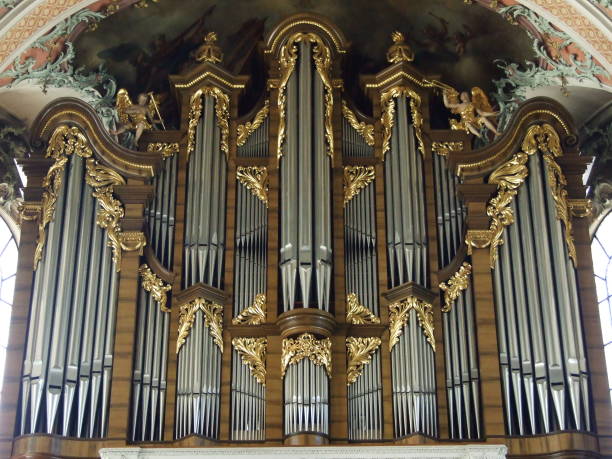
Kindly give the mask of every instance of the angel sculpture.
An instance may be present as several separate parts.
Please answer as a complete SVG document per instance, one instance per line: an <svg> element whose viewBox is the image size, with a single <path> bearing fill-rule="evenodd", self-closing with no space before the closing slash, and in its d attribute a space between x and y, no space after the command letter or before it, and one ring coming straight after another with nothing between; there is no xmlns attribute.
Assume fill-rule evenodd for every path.
<svg viewBox="0 0 612 459"><path fill-rule="evenodd" d="M443 98L444 104L452 113L460 116L460 120L450 119L451 129L458 130L464 130L475 135L482 139L481 128L485 127L490 130L497 136L499 134L493 121L489 118L498 116L499 112L494 112L492 107L486 95L482 89L478 87L474 87L471 91L471 96L465 91L460 94L456 91L452 89L445 89L443 92Z"/></svg>
<svg viewBox="0 0 612 459"><path fill-rule="evenodd" d="M118 135L129 130L135 132L134 141L137 145L143 131L152 129L155 124L160 124L165 128L163 120L160 114L154 97L152 93L142 93L138 95L137 104L132 103L128 93L125 89L120 89L117 94L116 101L116 108L120 123L119 129L109 131L114 135Z"/></svg>

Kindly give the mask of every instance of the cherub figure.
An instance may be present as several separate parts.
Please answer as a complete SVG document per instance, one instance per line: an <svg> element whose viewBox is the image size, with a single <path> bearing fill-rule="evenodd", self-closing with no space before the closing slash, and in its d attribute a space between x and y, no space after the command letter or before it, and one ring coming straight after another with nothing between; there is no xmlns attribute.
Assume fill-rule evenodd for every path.
<svg viewBox="0 0 612 459"><path fill-rule="evenodd" d="M116 108L120 123L119 129L109 131L114 135L118 135L129 130L135 131L134 141L137 145L143 131L152 129L155 124L159 124L164 125L152 94L148 94L142 93L138 95L137 104L132 103L128 93L125 89L120 89L117 94L116 103ZM156 114L158 118L155 118Z"/></svg>
<svg viewBox="0 0 612 459"><path fill-rule="evenodd" d="M444 104L452 113L460 116L460 120L450 119L451 129L458 130L464 130L475 135L480 138L483 138L479 128L484 127L490 130L497 136L499 134L494 123L490 118L498 116L500 112L494 112L492 107L486 95L482 89L478 87L474 87L471 91L471 96L465 91L460 94L457 91L448 89L443 91L443 98Z"/></svg>

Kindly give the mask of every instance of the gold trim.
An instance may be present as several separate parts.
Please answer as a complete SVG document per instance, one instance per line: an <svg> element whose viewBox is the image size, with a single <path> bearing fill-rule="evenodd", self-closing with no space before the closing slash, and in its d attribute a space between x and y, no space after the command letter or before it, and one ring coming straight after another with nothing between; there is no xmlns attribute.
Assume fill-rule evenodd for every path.
<svg viewBox="0 0 612 459"><path fill-rule="evenodd" d="M375 179L375 170L374 166L344 166L344 205L345 207L350 200L359 194L359 192Z"/></svg>
<svg viewBox="0 0 612 459"><path fill-rule="evenodd" d="M463 151L463 141L447 142L438 142L436 141L432 143L432 151L437 154L441 156L448 156L449 152Z"/></svg>
<svg viewBox="0 0 612 459"><path fill-rule="evenodd" d="M380 319L376 316L365 306L360 304L357 293L351 293L347 295L347 300L346 321L351 324L380 324Z"/></svg>
<svg viewBox="0 0 612 459"><path fill-rule="evenodd" d="M409 97L410 101L410 108L414 127L419 146L418 148L421 153L425 154L422 131L421 131L423 120L420 110L421 102L420 96L413 90L405 86L396 86L382 93L381 98L382 113L381 118L381 122L383 126L383 145L382 150L383 160L386 153L390 148L390 143L394 121L395 105L394 98L401 97Z"/></svg>
<svg viewBox="0 0 612 459"><path fill-rule="evenodd" d="M147 152L160 154L164 158L168 158L174 156L179 150L179 143L154 142L147 145Z"/></svg>
<svg viewBox="0 0 612 459"><path fill-rule="evenodd" d="M162 312L168 313L172 311L167 306L167 292L171 290L171 285L165 284L161 278L154 274L147 264L142 264L139 268L139 272L141 279L141 285L144 290L150 293L152 298L158 303Z"/></svg>
<svg viewBox="0 0 612 459"><path fill-rule="evenodd" d="M291 28L302 24L306 25L310 25L318 27L327 33L336 47L337 53L345 53L347 50L342 49L339 42L335 36L336 35L332 30L321 24L317 22L309 20L299 20L290 23L278 32L277 33L275 38L269 48L264 51L267 54L271 53L274 48L276 47L276 43L281 39L285 32Z"/></svg>
<svg viewBox="0 0 612 459"><path fill-rule="evenodd" d="M282 345L281 366L281 377L284 378L288 366L295 364L307 357L313 364L319 366L324 366L328 377L331 378L332 372L331 347L331 342L329 338L317 340L311 333L303 333L295 339L287 338L283 339Z"/></svg>
<svg viewBox="0 0 612 459"><path fill-rule="evenodd" d="M266 295L261 293L256 295L252 305L245 309L237 316L232 320L232 324L237 325L260 325L266 322Z"/></svg>
<svg viewBox="0 0 612 459"><path fill-rule="evenodd" d="M190 106L187 137L188 135L187 159L195 149L196 131L202 111L202 96L212 96L215 100L215 115L217 123L221 133L220 148L227 156L229 153L229 96L219 88L210 86L206 86L196 91L190 99Z"/></svg>
<svg viewBox="0 0 612 459"><path fill-rule="evenodd" d="M435 353L434 320L432 309L432 305L415 297L411 296L407 298L389 305L389 327L390 331L389 350L391 351L398 341L404 327L407 324L410 310L414 309L417 315L419 325L422 329L427 341L431 346Z"/></svg>
<svg viewBox="0 0 612 459"><path fill-rule="evenodd" d="M250 191L253 195L259 199L268 207L268 173L266 167L248 166L244 167L240 165L237 169L236 176L237 180Z"/></svg>
<svg viewBox="0 0 612 459"><path fill-rule="evenodd" d="M248 366L252 375L258 382L264 386L266 385L266 374L265 361L267 342L267 338L263 337L259 338L232 338L232 345L239 354L243 364Z"/></svg>
<svg viewBox="0 0 612 459"><path fill-rule="evenodd" d="M396 79L404 77L422 87L427 88L435 88L446 89L450 88L449 86L440 82L436 80L429 80L425 79L421 80L418 79L412 75L404 71L400 71L386 78L386 79L379 82L371 83L367 83L365 86L366 89L377 89L386 85L390 82Z"/></svg>
<svg viewBox="0 0 612 459"><path fill-rule="evenodd" d="M253 119L253 121L238 125L237 128L237 146L243 146L246 142L248 138L254 131L258 129L267 117L269 113L269 100L265 100L264 106L259 110Z"/></svg>
<svg viewBox="0 0 612 459"><path fill-rule="evenodd" d="M180 89L190 88L191 87L208 77L210 77L216 80L233 89L244 89L246 84L234 84L210 71L207 71L187 83L179 84L175 84L175 88Z"/></svg>
<svg viewBox="0 0 612 459"><path fill-rule="evenodd" d="M179 311L179 323L176 350L177 354L189 335L194 322L197 311L201 310L204 316L204 325L209 328L213 342L218 346L221 353L223 353L222 322L222 317L223 307L215 303L206 300L202 298L197 298L192 301L181 305Z"/></svg>
<svg viewBox="0 0 612 459"><path fill-rule="evenodd" d="M591 199L568 199L568 203L572 216L580 218L589 217L593 214L593 207Z"/></svg>
<svg viewBox="0 0 612 459"><path fill-rule="evenodd" d="M377 337L346 337L347 358L348 362L347 369L347 386L349 386L356 381L361 374L365 365L371 362L374 353L381 346L381 339Z"/></svg>
<svg viewBox="0 0 612 459"><path fill-rule="evenodd" d="M458 298L462 291L468 289L472 269L472 265L465 261L454 275L445 282L439 283L439 287L444 293L444 306L441 308L442 312L450 312L455 300Z"/></svg>
<svg viewBox="0 0 612 459"><path fill-rule="evenodd" d="M374 135L374 127L373 125L358 121L358 120L355 114L349 107L347 103L343 99L342 104L342 113L344 117L348 121L352 128L356 130L364 139L367 145L374 146L375 142Z"/></svg>

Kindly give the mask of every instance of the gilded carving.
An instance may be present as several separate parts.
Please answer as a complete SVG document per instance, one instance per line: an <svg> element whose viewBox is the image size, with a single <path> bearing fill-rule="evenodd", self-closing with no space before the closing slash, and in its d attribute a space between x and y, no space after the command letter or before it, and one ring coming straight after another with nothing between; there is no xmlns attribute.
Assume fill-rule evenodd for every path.
<svg viewBox="0 0 612 459"><path fill-rule="evenodd" d="M264 337L259 338L233 338L231 343L240 356L243 364L248 366L253 377L261 384L265 386L266 382L266 376L265 359L267 343L267 339Z"/></svg>
<svg viewBox="0 0 612 459"><path fill-rule="evenodd" d="M216 121L221 133L220 148L226 155L229 153L229 96L218 87L206 86L195 92L191 98L190 105L188 128L187 137L188 137L187 154L188 158L195 148L196 136L196 131L202 111L202 97L207 96L212 96L215 100L215 113Z"/></svg>
<svg viewBox="0 0 612 459"><path fill-rule="evenodd" d="M281 367L281 376L284 378L288 366L295 364L307 357L313 364L319 366L324 366L327 374L331 378L332 367L331 354L331 342L329 338L317 339L311 333L303 333L294 339L290 338L284 338L282 344Z"/></svg>
<svg viewBox="0 0 612 459"><path fill-rule="evenodd" d="M245 309L237 316L232 320L232 324L237 325L259 325L265 323L266 319L266 294L257 294L252 305Z"/></svg>
<svg viewBox="0 0 612 459"><path fill-rule="evenodd" d="M209 32L203 37L204 43L196 51L194 55L197 62L208 62L216 64L221 62L223 58L223 54L220 47L216 45L217 39L217 34L214 32Z"/></svg>
<svg viewBox="0 0 612 459"><path fill-rule="evenodd" d="M439 288L444 292L444 306L441 308L442 312L450 312L455 300L458 298L462 291L468 288L472 269L472 265L467 262L464 262L457 272L445 283L443 282L439 284Z"/></svg>
<svg viewBox="0 0 612 459"><path fill-rule="evenodd" d="M343 99L342 104L342 113L344 117L348 121L352 128L356 130L364 139L367 145L374 146L375 142L374 135L374 126L366 123L358 121L358 120L354 112L349 108L347 103Z"/></svg>
<svg viewBox="0 0 612 459"><path fill-rule="evenodd" d="M383 157L390 148L390 144L392 133L392 129L394 125L395 103L394 99L400 97L408 97L410 100L410 108L415 132L419 146L419 150L423 154L425 153L422 130L423 119L420 110L421 102L421 98L416 92L409 88L404 86L396 86L382 93L381 98L382 113L381 120L383 127L383 144L382 151Z"/></svg>
<svg viewBox="0 0 612 459"><path fill-rule="evenodd" d="M156 153L161 154L163 158L168 158L174 156L179 150L179 143L154 142L156 143L149 143L147 146L147 152L152 153Z"/></svg>
<svg viewBox="0 0 612 459"><path fill-rule="evenodd" d="M375 352L381 345L381 339L377 337L346 337L347 357L348 361L347 372L347 385L354 383L361 374L364 366L371 362L372 357Z"/></svg>
<svg viewBox="0 0 612 459"><path fill-rule="evenodd" d="M166 312L172 311L167 306L167 292L171 289L171 285L164 283L161 278L154 274L147 264L142 264L139 268L139 272L141 279L141 285L144 290L150 293L153 299L158 302L161 311Z"/></svg>
<svg viewBox="0 0 612 459"><path fill-rule="evenodd" d="M449 152L458 151L463 150L463 142L459 141L451 142L438 142L436 141L432 143L432 151L441 156L448 156Z"/></svg>
<svg viewBox="0 0 612 459"><path fill-rule="evenodd" d="M246 166L248 167L238 166L236 176L240 183L244 185L251 193L262 201L268 207L268 173L266 167Z"/></svg>
<svg viewBox="0 0 612 459"><path fill-rule="evenodd" d="M347 300L346 321L350 324L376 324L380 323L380 319L376 316L365 306L360 304L357 293L351 293L347 295Z"/></svg>
<svg viewBox="0 0 612 459"><path fill-rule="evenodd" d="M415 310L419 324L422 329L427 341L435 352L434 321L432 309L432 305L415 297L411 296L407 298L389 305L390 338L389 345L390 352L398 341L404 327L408 321L410 311Z"/></svg>
<svg viewBox="0 0 612 459"><path fill-rule="evenodd" d="M254 131L258 129L267 117L269 113L269 100L266 100L263 107L258 111L253 120L253 121L238 125L237 128L237 146L243 146L246 142L248 138Z"/></svg>
<svg viewBox="0 0 612 459"><path fill-rule="evenodd" d="M179 311L179 322L176 352L177 354L189 335L195 319L196 314L200 309L204 316L204 320L205 326L209 328L210 334L214 342L219 348L221 353L223 350L222 327L222 317L223 307L215 303L206 300L202 298L196 298L191 302L181 305Z"/></svg>
<svg viewBox="0 0 612 459"><path fill-rule="evenodd" d="M568 204L570 208L572 216L582 218L591 216L593 213L593 202L589 199L568 199Z"/></svg>
<svg viewBox="0 0 612 459"><path fill-rule="evenodd" d="M374 166L344 166L344 206L364 188L375 179L375 171Z"/></svg>
<svg viewBox="0 0 612 459"><path fill-rule="evenodd" d="M400 62L410 62L414 60L414 53L410 47L405 43L405 38L403 34L398 31L394 31L391 35L392 40L394 44L390 47L387 53L386 57L388 62L394 64Z"/></svg>

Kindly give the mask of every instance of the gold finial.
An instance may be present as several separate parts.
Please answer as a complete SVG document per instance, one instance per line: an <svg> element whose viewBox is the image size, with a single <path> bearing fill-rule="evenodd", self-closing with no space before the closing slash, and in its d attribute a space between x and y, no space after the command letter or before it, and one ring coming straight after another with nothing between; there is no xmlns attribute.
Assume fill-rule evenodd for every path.
<svg viewBox="0 0 612 459"><path fill-rule="evenodd" d="M218 39L216 32L208 32L204 37L204 44L199 47L196 51L195 55L196 61L203 62L220 63L223 58L223 54L219 46L216 45L217 37Z"/></svg>
<svg viewBox="0 0 612 459"><path fill-rule="evenodd" d="M405 38L403 34L398 31L394 31L391 35L392 40L394 44L390 47L386 55L387 61L394 64L400 62L410 62L414 60L414 53L410 47L410 46L405 43Z"/></svg>

